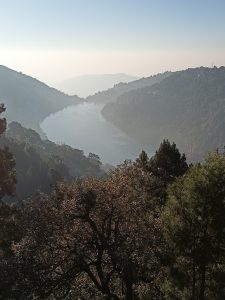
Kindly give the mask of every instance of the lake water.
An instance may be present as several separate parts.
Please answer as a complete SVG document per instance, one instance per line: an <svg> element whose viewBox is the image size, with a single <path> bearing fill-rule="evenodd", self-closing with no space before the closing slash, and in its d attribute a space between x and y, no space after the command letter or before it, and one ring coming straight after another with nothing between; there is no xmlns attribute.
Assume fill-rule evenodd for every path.
<svg viewBox="0 0 225 300"><path fill-rule="evenodd" d="M71 106L49 116L42 122L41 127L47 136L49 140L58 143L64 143L78 149L82 149L87 156L90 151L100 156L102 162L114 165L120 164L126 159L132 159L137 158L142 149L146 150L148 153L152 153L152 147L142 145L128 136L103 118L101 114L102 105L91 103L83 103L75 106Z"/></svg>

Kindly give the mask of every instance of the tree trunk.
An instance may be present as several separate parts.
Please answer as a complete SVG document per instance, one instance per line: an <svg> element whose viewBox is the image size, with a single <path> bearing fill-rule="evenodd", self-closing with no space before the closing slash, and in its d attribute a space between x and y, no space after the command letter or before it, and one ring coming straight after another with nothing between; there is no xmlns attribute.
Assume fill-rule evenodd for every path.
<svg viewBox="0 0 225 300"><path fill-rule="evenodd" d="M194 237L193 243L192 258L193 256L192 275L192 298L190 299L195 300L196 298L196 268L195 261L196 263L195 252L196 242L195 235L195 231L194 229L194 234L193 239Z"/></svg>
<svg viewBox="0 0 225 300"><path fill-rule="evenodd" d="M205 300L205 288L206 272L206 268L204 264L201 269L201 280L200 291L200 295L199 300Z"/></svg>
<svg viewBox="0 0 225 300"><path fill-rule="evenodd" d="M196 291L196 286L195 288L196 280L196 268L195 263L193 260L193 263L192 274L193 272L192 277L192 298L190 299L194 300L196 299L195 295Z"/></svg>
<svg viewBox="0 0 225 300"><path fill-rule="evenodd" d="M126 291L125 300L133 300L133 294L132 281L126 281Z"/></svg>

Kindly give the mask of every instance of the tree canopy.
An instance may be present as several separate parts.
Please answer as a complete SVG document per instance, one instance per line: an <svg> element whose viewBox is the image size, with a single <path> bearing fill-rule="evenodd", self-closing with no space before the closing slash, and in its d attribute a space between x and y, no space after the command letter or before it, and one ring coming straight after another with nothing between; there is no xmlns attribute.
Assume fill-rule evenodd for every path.
<svg viewBox="0 0 225 300"><path fill-rule="evenodd" d="M194 166L187 172L185 176L177 180L169 189L168 201L166 206L164 215L165 224L164 228L166 240L173 257L170 267L170 285L173 297L188 299L223 299L225 296L225 286L224 282L225 276L225 209L225 156L217 152L209 155L205 162Z"/></svg>

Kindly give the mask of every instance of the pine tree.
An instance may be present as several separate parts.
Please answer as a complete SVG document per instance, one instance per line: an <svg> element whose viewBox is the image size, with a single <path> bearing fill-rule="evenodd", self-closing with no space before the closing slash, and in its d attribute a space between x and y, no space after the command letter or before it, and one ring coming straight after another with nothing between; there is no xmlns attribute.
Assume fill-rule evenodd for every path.
<svg viewBox="0 0 225 300"><path fill-rule="evenodd" d="M151 173L157 180L155 180L155 185L157 188L157 196L159 199L160 203L164 205L166 201L167 194L166 190L169 183L170 184L177 178L181 176L188 170L188 166L185 155L180 153L175 143L171 143L167 140L163 140L159 148L149 162L149 169Z"/></svg>
<svg viewBox="0 0 225 300"><path fill-rule="evenodd" d="M167 183L174 181L174 179L182 175L187 171L188 167L186 160L185 154L181 154L178 149L175 143L173 141L172 145L168 140L163 140L163 141L160 145L159 149L157 150L155 154L150 160L150 165L151 171L154 175L158 177L163 181Z"/></svg>
<svg viewBox="0 0 225 300"><path fill-rule="evenodd" d="M134 163L135 166L140 169L144 172L149 172L149 159L147 153L143 150L142 150L139 156Z"/></svg>
<svg viewBox="0 0 225 300"><path fill-rule="evenodd" d="M202 300L207 299L225 299L225 231L225 156L216 153L210 155L204 164L193 166L183 177L179 179L169 188L168 199L165 211L165 235L168 245L168 251L170 248L172 255L172 260L170 263L170 275L167 286L170 291L172 299L198 299Z"/></svg>

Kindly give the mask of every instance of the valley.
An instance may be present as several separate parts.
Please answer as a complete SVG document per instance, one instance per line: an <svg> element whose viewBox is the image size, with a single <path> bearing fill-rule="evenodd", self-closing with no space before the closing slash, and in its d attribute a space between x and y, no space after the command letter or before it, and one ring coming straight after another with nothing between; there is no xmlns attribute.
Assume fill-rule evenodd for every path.
<svg viewBox="0 0 225 300"><path fill-rule="evenodd" d="M68 107L47 117L41 124L41 128L48 138L52 141L60 144L64 143L76 148L82 149L86 154L92 152L98 155L103 163L115 165L123 163L124 160L129 159L133 159L138 156L138 155L143 148L150 154L154 151L150 144L141 143L132 138L115 126L103 118L101 111L104 105L87 102L84 103Z"/></svg>

